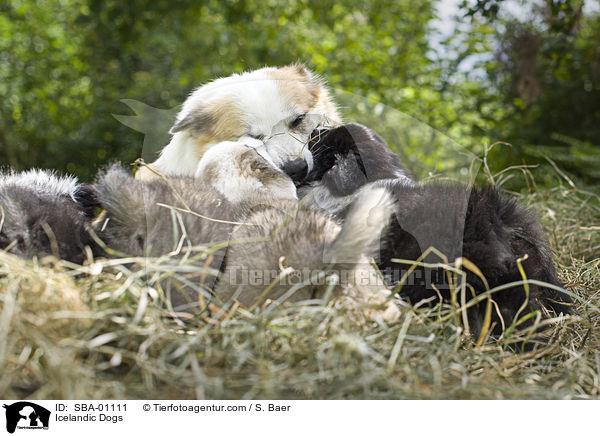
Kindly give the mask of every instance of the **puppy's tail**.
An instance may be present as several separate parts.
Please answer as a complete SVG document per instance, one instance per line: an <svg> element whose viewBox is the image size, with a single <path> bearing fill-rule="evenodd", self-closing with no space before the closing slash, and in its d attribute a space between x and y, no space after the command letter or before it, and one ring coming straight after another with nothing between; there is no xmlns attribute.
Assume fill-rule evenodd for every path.
<svg viewBox="0 0 600 436"><path fill-rule="evenodd" d="M384 188L379 187L364 190L358 195L344 221L342 229L331 245L325 251L325 261L329 263L355 263L365 256L373 255L379 252L379 245L382 233L388 224L394 209L394 202L390 193Z"/></svg>
<svg viewBox="0 0 600 436"><path fill-rule="evenodd" d="M145 215L146 203L150 202L151 192L145 184L134 179L132 175L119 164L115 164L100 172L95 183L94 188L97 202L108 214L112 220L118 223L122 226L134 229L145 224Z"/></svg>

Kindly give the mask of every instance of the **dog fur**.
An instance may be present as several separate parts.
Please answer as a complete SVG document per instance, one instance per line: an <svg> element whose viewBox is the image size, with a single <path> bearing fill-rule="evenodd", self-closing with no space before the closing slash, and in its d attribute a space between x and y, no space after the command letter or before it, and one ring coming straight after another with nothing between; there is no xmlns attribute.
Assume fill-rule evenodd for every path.
<svg viewBox="0 0 600 436"><path fill-rule="evenodd" d="M76 178L68 176L60 176L51 171L37 169L23 172L9 172L0 174L0 249L7 249L11 253L30 258L35 256L54 255L62 259L77 263L83 263L86 257L86 247L90 248L93 255L100 255L102 251L88 232L90 217L78 201L81 197L80 187Z"/></svg>
<svg viewBox="0 0 600 436"><path fill-rule="evenodd" d="M245 202L251 200L255 202L274 199L289 200L297 200L296 189L292 180L280 170L257 154L256 148L238 142L226 141L212 147L202 156L195 174L196 179L213 188L223 195L227 200L233 203ZM254 139L249 138L249 142L260 142Z"/></svg>
<svg viewBox="0 0 600 436"><path fill-rule="evenodd" d="M225 302L234 299L249 307L264 298L297 301L321 296L325 286L310 284L293 290L289 282L281 283L276 280L270 289L271 279L257 283L244 282L242 275L248 273L268 274L274 273L295 274L306 270L311 274L336 270L367 282L364 286L352 283L344 288L344 292L361 302L370 302L385 306L385 316L395 316L398 312L396 306L385 301L389 294L382 283L377 283L377 277L366 256L373 247L373 235L378 235L386 224L391 212L391 203L385 192L376 190L359 199L350 211L345 225L341 227L334 221L313 210L302 206L292 199L251 198L234 204L201 180L189 177L173 177L143 182L135 179L119 166L114 166L101 173L93 188L98 202L106 213L103 221L97 223L96 231L111 249L134 256L159 256L177 252L177 247L182 246L178 256L191 256L190 249L230 240L230 245L213 254L212 268L221 272L217 278L187 277ZM188 287L182 294L171 293L171 301L176 310L196 310L199 296ZM268 164L253 149L251 154L243 160L250 166L262 167ZM381 206L372 214L374 200ZM198 259L195 264L204 265L208 259ZM183 210L189 210L211 219L206 219ZM177 237L173 239L173 228L177 229ZM270 288L268 295L262 295L266 288ZM212 219L218 219L227 222L216 222ZM274 176L266 170L267 177ZM160 204L178 208L164 207Z"/></svg>
<svg viewBox="0 0 600 436"><path fill-rule="evenodd" d="M313 132L308 146L313 164L310 172L302 179L294 179L297 186L297 195L301 198L310 193L311 206L325 214L341 215L354 200L360 188L371 183L378 187L386 188L390 182L412 186L414 182L410 173L402 163L399 157L388 148L384 140L373 131L359 124L350 123L335 129L318 129Z"/></svg>
<svg viewBox="0 0 600 436"><path fill-rule="evenodd" d="M155 178L155 171L170 176L195 176L201 158L212 147L226 141L235 142L252 147L271 164L280 169L306 162L305 169L311 167L311 155L305 146L312 131L319 126L333 126L341 121L324 83L300 63L280 68L268 67L215 80L198 88L189 96L170 131L173 135L169 144L161 151L160 156L149 168L141 167L136 176L140 181Z"/></svg>
<svg viewBox="0 0 600 436"><path fill-rule="evenodd" d="M520 261L527 278L545 282L562 288L551 260L551 254L542 231L534 215L491 186L471 187L459 184L415 184L381 138L364 126L349 124L324 132L317 132L309 147L313 154L314 168L299 185L298 192L301 197L306 196L313 208L343 219L350 205L363 190L375 187L385 188L396 201L394 217L382 236L378 265L390 285L395 286L408 271L409 265L395 262L391 259L404 259L434 263L442 260L433 252L423 258L424 251L433 246L451 263L462 257L474 263L484 275L488 288L522 280L518 265ZM496 293L493 297L498 309L492 312L493 335L500 335L506 326L510 325L522 306L526 305L525 313L549 307L557 313L571 313L571 300L567 295L552 288L530 284L528 299L524 286L516 286ZM419 268L406 277L399 292L414 304L427 299L437 300L439 294L444 300L451 301L445 270ZM486 291L486 283L471 269L463 267L466 277L468 300L477 295ZM471 332L478 336L483 326L486 304L481 303L468 312Z"/></svg>

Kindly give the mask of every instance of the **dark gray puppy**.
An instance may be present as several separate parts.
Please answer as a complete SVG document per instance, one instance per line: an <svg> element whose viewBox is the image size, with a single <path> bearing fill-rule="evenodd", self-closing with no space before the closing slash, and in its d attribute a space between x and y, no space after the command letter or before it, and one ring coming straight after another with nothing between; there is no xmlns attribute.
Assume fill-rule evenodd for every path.
<svg viewBox="0 0 600 436"><path fill-rule="evenodd" d="M80 193L80 186L74 177L59 176L50 170L36 170L21 172L0 173L0 249L7 249L11 253L26 257L45 255L53 255L72 262L81 263L85 260L85 246L90 247L92 255L99 255L103 252L96 244L88 232L90 218L84 209L76 200Z"/></svg>
<svg viewBox="0 0 600 436"><path fill-rule="evenodd" d="M445 269L419 267L409 274L409 265L396 262L392 259L422 260L429 262L440 262L440 253L450 264L461 256L473 262L485 276L487 287L491 288L521 280L520 263L527 278L545 282L561 288L544 235L534 215L492 186L474 187L458 184L429 183L416 185L407 175L406 170L380 137L366 127L358 124L349 124L331 130L314 132L309 148L313 154L314 168L303 181L297 181L299 196L308 196L312 206L316 209L343 219L349 207L360 193L375 186L385 188L395 200L395 215L382 237L378 265L389 285L393 286L401 282L400 293L414 304L427 299L451 299L450 285ZM527 289L520 284L493 294L494 305L492 315L493 335L500 335L506 326L511 324L522 307L520 316L545 307L560 313L571 313L571 300L568 295L548 286L530 284ZM462 268L466 275L466 300L486 291L486 283L470 268ZM482 328L486 307L485 301L468 312L471 330L478 336ZM422 256L429 247L435 247L439 252Z"/></svg>

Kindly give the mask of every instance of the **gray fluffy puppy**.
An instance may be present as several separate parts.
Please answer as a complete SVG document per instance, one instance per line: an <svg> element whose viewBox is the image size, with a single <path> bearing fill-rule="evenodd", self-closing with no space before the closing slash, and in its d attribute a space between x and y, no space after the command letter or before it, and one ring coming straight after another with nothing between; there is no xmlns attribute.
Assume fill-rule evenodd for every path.
<svg viewBox="0 0 600 436"><path fill-rule="evenodd" d="M320 297L326 288L318 278L320 273L336 271L341 280L338 291L345 292L360 302L386 303L386 317L394 317L397 309L385 300L389 293L377 277L367 258L389 218L392 204L383 189L376 189L359 198L341 227L334 221L290 199L269 200L263 192L234 204L202 180L188 177L176 177L148 182L136 180L118 164L100 173L95 185L87 188L88 207L100 206L106 213L96 223L96 231L109 247L122 253L138 256L160 256L171 253L177 258L187 257L197 266L208 264L221 274L189 273L188 282L212 292L222 301L235 299L248 307L265 299L295 301ZM198 304L198 296L193 287L184 286L181 292L171 292L170 299L175 310L193 310ZM248 162L249 168L256 168L255 177L268 177L272 187L275 173L264 171L264 163ZM212 253L212 259L202 255L205 248L224 241L223 247ZM245 158L263 160L257 153ZM282 172L279 177L288 179ZM298 284L308 281L303 287Z"/></svg>

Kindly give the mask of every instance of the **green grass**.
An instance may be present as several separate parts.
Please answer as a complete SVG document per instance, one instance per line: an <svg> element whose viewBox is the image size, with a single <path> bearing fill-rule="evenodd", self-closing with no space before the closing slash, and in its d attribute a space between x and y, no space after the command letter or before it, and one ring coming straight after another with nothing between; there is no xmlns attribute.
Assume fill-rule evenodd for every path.
<svg viewBox="0 0 600 436"><path fill-rule="evenodd" d="M515 354L505 344L520 340L527 332L512 333L499 342L479 346L462 332L459 312L449 306L412 308L406 305L399 320L390 324L371 320L360 306L345 298L281 306L266 304L253 311L210 306L202 315L175 317L165 309L160 296L160 283L176 278L174 258L138 259L129 264L119 260L99 260L82 268L49 258L30 261L0 252L0 396L4 398L50 399L167 398L246 399L256 398L299 399L516 399L599 398L600 380L600 205L598 197L565 183L520 196L522 201L537 210L549 237L563 283L576 300L575 316L553 321L548 327L549 342L531 352Z"/></svg>

